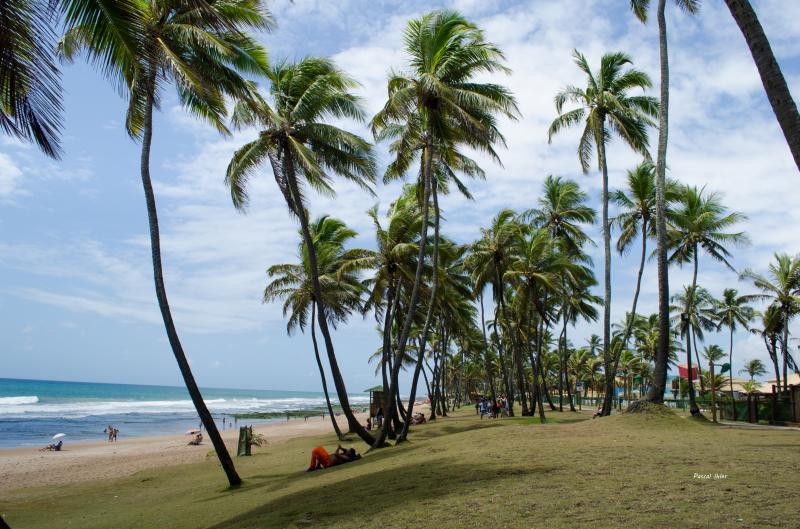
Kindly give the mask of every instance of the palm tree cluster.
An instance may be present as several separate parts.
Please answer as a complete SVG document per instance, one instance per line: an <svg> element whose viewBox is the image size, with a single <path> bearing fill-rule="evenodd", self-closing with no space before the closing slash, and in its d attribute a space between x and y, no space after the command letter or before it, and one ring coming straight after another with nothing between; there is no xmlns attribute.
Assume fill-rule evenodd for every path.
<svg viewBox="0 0 800 529"><path fill-rule="evenodd" d="M503 394L512 414L517 401L523 415L537 414L545 421L545 400L551 410L573 405L576 391L604 395L603 414L608 414L618 386L630 397L635 386L653 402L663 402L668 365L677 362L678 338L685 338L688 368L706 332L728 329L732 364L733 332L760 317L762 337L778 377L785 385L788 369L798 369L789 351L789 320L800 311L800 257L778 254L766 277L749 270L742 272L762 293L752 297L728 288L717 301L697 283L701 253L732 268L730 246L747 243L744 233L730 231L744 216L726 209L718 195L665 178L669 82L664 0L658 2L661 72L660 99L646 94L652 80L621 51L603 55L596 70L577 49L573 59L585 78L584 87L567 86L554 97L557 114L547 132L549 142L565 128L581 126L577 154L582 171L589 172L594 155L602 183L603 296L596 296L589 230L598 218L577 182L557 176L547 177L536 206L524 211L500 210L476 240L461 245L443 234L439 196L454 190L471 199L465 179L485 177L472 152L498 163L505 141L498 123L520 117L515 98L504 86L484 79L508 72L502 51L486 40L483 31L455 11L436 11L409 21L404 34L405 66L389 75L384 107L370 118L355 93L357 82L324 56L295 61L271 61L250 32L270 30L275 24L263 0L8 0L0 3L0 130L36 144L50 157L60 156L61 106L59 64L84 57L128 102L124 128L141 145L140 169L148 216L155 292L169 341L189 393L232 486L241 482L196 384L172 318L163 275L157 210L150 169L154 119L168 85L174 86L182 107L226 136L234 129L256 129L256 138L236 150L224 175L235 209L247 211L249 180L267 165L290 214L300 224L297 263L271 265L263 301L282 300L288 332L309 330L334 430L343 437L334 415L316 332L320 332L337 399L350 431L374 447L407 439L421 374L436 417L480 393L494 399ZM376 436L355 419L330 332L356 313L375 317L381 339L376 358L384 388L385 423ZM370 192L380 176L371 142L338 125L347 120L370 125L374 141L387 143L391 158L381 177L384 182L413 177L383 215L377 206L367 212L375 230L375 249L348 248L356 234L340 220L324 215L312 219L308 209L310 192L335 196L335 178L345 178ZM748 1L725 0L745 34L790 147L798 160L797 112L782 77ZM630 310L620 324L612 325L611 300L612 235L617 231L616 251L625 255L640 237L641 256ZM643 160L627 174L627 190L609 190L606 145L616 135ZM637 312L649 241L656 241L660 310L648 317ZM668 264L693 265L693 280L673 301L670 325ZM602 332L577 349L569 339L578 323L595 321L602 315ZM657 163L649 156L649 129L659 126ZM401 400L400 372L412 372L408 401ZM645 22L649 1L631 1L635 14ZM755 299L768 300L769 306L761 316L748 306ZM699 1L676 0L687 13L697 12ZM701 386L714 392L722 385L712 376ZM720 353L709 345L705 355L713 365ZM749 365L750 378L763 374L763 366ZM60 40L52 29L56 19L64 23Z"/></svg>

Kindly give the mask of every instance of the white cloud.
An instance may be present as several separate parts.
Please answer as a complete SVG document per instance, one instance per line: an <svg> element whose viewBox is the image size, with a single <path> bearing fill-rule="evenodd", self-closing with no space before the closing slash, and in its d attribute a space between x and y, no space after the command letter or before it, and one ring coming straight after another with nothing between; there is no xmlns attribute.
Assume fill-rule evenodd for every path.
<svg viewBox="0 0 800 529"><path fill-rule="evenodd" d="M12 158L6 154L0 152L0 199L7 198L16 193L20 192L20 178L23 174L21 169L17 166Z"/></svg>

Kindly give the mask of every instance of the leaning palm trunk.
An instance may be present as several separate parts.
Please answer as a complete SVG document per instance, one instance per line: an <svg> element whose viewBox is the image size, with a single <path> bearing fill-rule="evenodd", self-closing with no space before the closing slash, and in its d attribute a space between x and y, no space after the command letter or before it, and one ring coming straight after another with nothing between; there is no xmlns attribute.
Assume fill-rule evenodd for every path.
<svg viewBox="0 0 800 529"><path fill-rule="evenodd" d="M171 313L167 297L163 275L160 247L160 238L155 197L149 168L152 137L155 76L155 66L151 64L148 82L141 154L141 177L147 205L155 289L159 307L166 330L168 339L193 404L206 430L231 486L238 486L242 480L237 473L231 458L197 385L179 339Z"/></svg>
<svg viewBox="0 0 800 529"><path fill-rule="evenodd" d="M788 86L762 27L754 10L748 0L725 0L730 12L743 34L752 55L760 76L768 99L787 142L796 165L800 170L800 116Z"/></svg>
<svg viewBox="0 0 800 529"><path fill-rule="evenodd" d="M317 306L317 321L324 340L334 383L342 410L348 422L349 431L356 433L364 442L371 445L374 441L373 437L358 421L352 411L343 378L340 372L327 322L319 278L316 253L309 227L307 216L300 206L302 202L292 160L288 156L285 160L287 169L286 175L289 186L289 191L294 204L298 205L296 213L300 221L302 232L308 253L314 298Z"/></svg>
<svg viewBox="0 0 800 529"><path fill-rule="evenodd" d="M315 320L316 308L315 304L312 303L311 330L311 335L316 359L321 379L327 407L334 430L339 440L344 440L344 436L341 431L337 423L332 407L329 396L325 374L319 353L315 330L316 326Z"/></svg>
<svg viewBox="0 0 800 529"><path fill-rule="evenodd" d="M656 171L656 224L657 246L658 302L659 338L653 374L653 382L647 398L649 402L663 404L666 387L670 339L668 267L667 257L666 206L665 194L666 182L665 176L668 134L669 82L668 51L665 12L665 0L659 0L657 14L659 33L660 63L660 81L659 129Z"/></svg>

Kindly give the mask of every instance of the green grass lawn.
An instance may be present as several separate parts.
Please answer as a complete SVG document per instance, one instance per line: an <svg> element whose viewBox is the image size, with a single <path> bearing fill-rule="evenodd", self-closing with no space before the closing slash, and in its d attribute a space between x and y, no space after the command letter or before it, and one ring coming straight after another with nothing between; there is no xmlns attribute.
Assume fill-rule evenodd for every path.
<svg viewBox="0 0 800 529"><path fill-rule="evenodd" d="M550 413L548 425L529 418L480 421L470 409L414 430L411 443L370 453L356 463L305 474L310 449L317 444L336 446L335 437L297 439L266 447L253 457L235 459L246 484L236 490L225 489L225 478L215 461L142 472L124 479L71 486L19 490L0 497L0 510L14 529L37 528L276 528L280 527L371 528L528 528L789 527L799 527L800 432L730 428L673 416L620 415L587 421L587 415ZM711 475L711 479L698 479L694 474Z"/></svg>

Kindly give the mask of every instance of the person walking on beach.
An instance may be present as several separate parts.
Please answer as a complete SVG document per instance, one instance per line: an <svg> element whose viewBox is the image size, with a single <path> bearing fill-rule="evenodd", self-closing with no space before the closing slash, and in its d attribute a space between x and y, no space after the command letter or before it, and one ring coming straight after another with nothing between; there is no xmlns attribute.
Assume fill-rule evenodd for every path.
<svg viewBox="0 0 800 529"><path fill-rule="evenodd" d="M117 441L117 437L119 430L115 428L112 428L112 442L116 442Z"/></svg>

